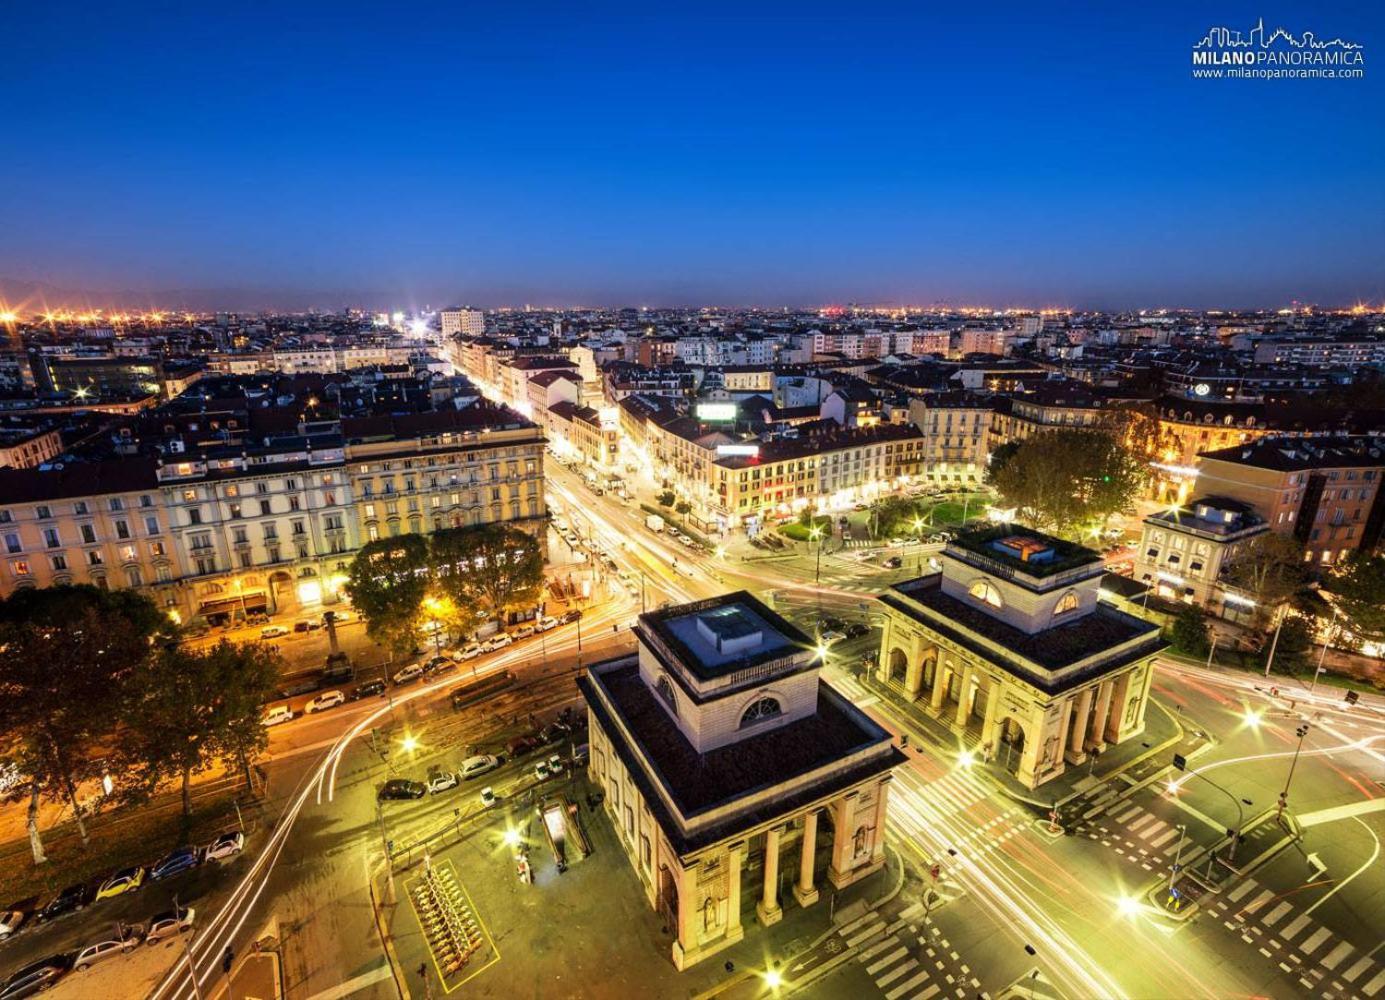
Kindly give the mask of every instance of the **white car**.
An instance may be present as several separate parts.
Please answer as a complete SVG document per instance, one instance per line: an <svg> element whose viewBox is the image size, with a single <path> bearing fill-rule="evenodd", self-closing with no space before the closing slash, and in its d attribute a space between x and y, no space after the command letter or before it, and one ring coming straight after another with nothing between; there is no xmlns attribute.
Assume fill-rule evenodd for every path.
<svg viewBox="0 0 1385 1000"><path fill-rule="evenodd" d="M353 621L354 617L351 613L343 611L334 611L334 624L341 624Z"/></svg>
<svg viewBox="0 0 1385 1000"><path fill-rule="evenodd" d="M540 760L535 766L535 774L538 780L543 781L550 777L550 773L547 760Z"/></svg>
<svg viewBox="0 0 1385 1000"><path fill-rule="evenodd" d="M296 715L288 705L275 705L268 709L262 718L262 725L268 727L291 721Z"/></svg>
<svg viewBox="0 0 1385 1000"><path fill-rule="evenodd" d="M480 791L480 803L483 808L489 808L495 805L498 801L498 797L491 786L487 786Z"/></svg>
<svg viewBox="0 0 1385 1000"><path fill-rule="evenodd" d="M552 616L545 616L537 620L535 626L536 632L545 632L554 628L559 625L557 618Z"/></svg>
<svg viewBox="0 0 1385 1000"><path fill-rule="evenodd" d="M304 707L304 714L309 714L326 710L346 702L346 695L341 690L331 690L322 693L310 700Z"/></svg>
<svg viewBox="0 0 1385 1000"><path fill-rule="evenodd" d="M512 634L513 639L520 639L529 637L536 633L534 624L524 624L515 629Z"/></svg>
<svg viewBox="0 0 1385 1000"><path fill-rule="evenodd" d="M564 769L564 765L560 754L555 753L550 756L546 762L549 774L555 776L562 774Z"/></svg>
<svg viewBox="0 0 1385 1000"><path fill-rule="evenodd" d="M17 932L28 916L24 910L11 910L0 912L0 940L4 940Z"/></svg>
<svg viewBox="0 0 1385 1000"><path fill-rule="evenodd" d="M824 643L830 644L845 638L845 633L834 630L828 630L821 633L819 638Z"/></svg>
<svg viewBox="0 0 1385 1000"><path fill-rule="evenodd" d="M458 773L449 771L440 773L430 777L427 783L429 792L435 794L457 787L459 780Z"/></svg>
<svg viewBox="0 0 1385 1000"><path fill-rule="evenodd" d="M233 831L219 836L205 848L205 859L209 861L216 860L224 860L239 854L244 850L244 834L240 831Z"/></svg>
<svg viewBox="0 0 1385 1000"><path fill-rule="evenodd" d="M487 651L492 651L500 649L512 644L514 640L512 636L507 633L500 633L490 639L486 645Z"/></svg>
<svg viewBox="0 0 1385 1000"><path fill-rule="evenodd" d="M79 972L88 969L92 965L118 954L127 954L139 944L138 930L133 928L125 928L118 932L113 929L102 936L101 939L81 949L74 958L74 969Z"/></svg>
<svg viewBox="0 0 1385 1000"><path fill-rule="evenodd" d="M147 944L154 945L161 939L175 936L193 930L196 911L191 907L185 907L175 911L171 910L154 916L151 920L145 940Z"/></svg>
<svg viewBox="0 0 1385 1000"><path fill-rule="evenodd" d="M458 660L463 661L473 659L480 655L483 650L481 644L473 643L457 651L455 655Z"/></svg>
<svg viewBox="0 0 1385 1000"><path fill-rule="evenodd" d="M493 755L477 755L464 760L460 772L462 780L471 780L499 767L503 763L502 759Z"/></svg>
<svg viewBox="0 0 1385 1000"><path fill-rule="evenodd" d="M424 669L423 664L413 663L405 666L393 676L392 680L395 685L400 685L414 680L422 676Z"/></svg>
<svg viewBox="0 0 1385 1000"><path fill-rule="evenodd" d="M285 636L289 634L289 630L286 626L272 625L262 629L260 635L261 639L267 640Z"/></svg>

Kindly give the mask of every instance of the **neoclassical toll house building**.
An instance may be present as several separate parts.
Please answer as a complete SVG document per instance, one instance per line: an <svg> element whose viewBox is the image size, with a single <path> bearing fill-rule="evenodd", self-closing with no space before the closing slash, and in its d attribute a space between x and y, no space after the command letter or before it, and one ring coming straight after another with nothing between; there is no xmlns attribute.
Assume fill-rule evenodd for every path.
<svg viewBox="0 0 1385 1000"><path fill-rule="evenodd" d="M605 791L604 804L652 906L677 930L672 959L681 970L742 939L743 872L759 863L760 875L747 887L761 925L776 922L790 901L779 897L781 861L790 867L796 905L814 905L824 882L840 889L884 866L884 834L892 769L904 759L885 732L820 677L821 662L810 638L745 591L640 615L637 653L591 666L579 684L590 710L590 774Z"/></svg>
<svg viewBox="0 0 1385 1000"><path fill-rule="evenodd" d="M1026 787L1035 788L1108 746L1142 734L1154 658L1165 647L1158 626L1120 611L1098 596L1104 567L1098 552L1026 529L998 526L962 534L943 549L940 572L896 584L879 598L885 617L877 676L898 698L917 703L958 730L978 730L982 753L1001 761Z"/></svg>

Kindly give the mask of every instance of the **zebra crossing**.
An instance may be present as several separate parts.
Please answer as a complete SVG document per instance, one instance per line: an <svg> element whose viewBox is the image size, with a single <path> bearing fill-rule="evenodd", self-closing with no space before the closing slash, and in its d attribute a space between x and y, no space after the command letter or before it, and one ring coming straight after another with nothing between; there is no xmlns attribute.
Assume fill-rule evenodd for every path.
<svg viewBox="0 0 1385 1000"><path fill-rule="evenodd" d="M1125 801L1112 808L1105 822L1098 820L1078 824L1074 831L1113 850L1117 855L1149 872L1166 869L1175 856L1190 849L1193 841L1185 831L1181 834L1177 827L1139 805Z"/></svg>
<svg viewBox="0 0 1385 1000"><path fill-rule="evenodd" d="M1309 912L1299 912L1296 903L1249 877L1224 894L1203 903L1225 929L1272 961L1310 995L1328 1000L1347 998L1371 1000L1385 992L1385 966L1376 956L1380 949L1365 954L1331 929L1315 921Z"/></svg>
<svg viewBox="0 0 1385 1000"><path fill-rule="evenodd" d="M886 1000L931 1000L944 998L978 996L988 999L990 995L980 990L981 983L940 929L932 921L923 903L916 901L900 910L874 911L840 927L837 932L847 946L860 948L855 958Z"/></svg>

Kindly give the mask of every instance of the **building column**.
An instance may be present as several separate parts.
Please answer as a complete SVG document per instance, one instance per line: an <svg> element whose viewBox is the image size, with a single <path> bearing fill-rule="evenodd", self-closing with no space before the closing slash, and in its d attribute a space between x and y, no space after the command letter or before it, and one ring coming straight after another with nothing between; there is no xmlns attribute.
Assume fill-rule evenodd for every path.
<svg viewBox="0 0 1385 1000"><path fill-rule="evenodd" d="M997 740L997 723L999 712L1001 688L1002 684L997 680L992 680L988 688L988 694L982 734L982 741L983 749L988 756L994 754Z"/></svg>
<svg viewBox="0 0 1385 1000"><path fill-rule="evenodd" d="M1085 688L1077 695L1071 723L1069 746L1064 758L1071 764L1080 764L1086 760L1085 742L1092 702L1092 688Z"/></svg>
<svg viewBox="0 0 1385 1000"><path fill-rule="evenodd" d="M910 702L917 700L922 682L922 661L920 656L912 656L906 665L905 692Z"/></svg>
<svg viewBox="0 0 1385 1000"><path fill-rule="evenodd" d="M694 876L695 869L685 869L680 867L674 872L677 882L677 901L678 905L676 935L672 948L675 965L680 971L697 960L698 952L697 930L695 920L698 909L696 894L696 880Z"/></svg>
<svg viewBox="0 0 1385 1000"><path fill-rule="evenodd" d="M1033 789L1038 783L1038 769L1043 746L1043 725L1042 718L1035 720L1031 718L1025 732L1025 746L1016 773L1016 779L1027 788Z"/></svg>
<svg viewBox="0 0 1385 1000"><path fill-rule="evenodd" d="M884 854L885 834L890 784L890 777L888 775L877 785L877 796L875 822L871 854L871 866L876 867L884 863Z"/></svg>
<svg viewBox="0 0 1385 1000"><path fill-rule="evenodd" d="M814 884L814 876L816 837L818 814L815 808L806 814L800 848L800 859L799 876L793 892L800 905L806 907L818 901L819 893Z"/></svg>
<svg viewBox="0 0 1385 1000"><path fill-rule="evenodd" d="M756 908L761 924L767 926L777 922L782 918L782 910L778 902L777 895L779 868L780 831L777 826L766 831L766 843L764 863L764 877L762 897Z"/></svg>
<svg viewBox="0 0 1385 1000"><path fill-rule="evenodd" d="M1113 680L1113 691L1107 719L1103 734L1104 739L1111 743L1119 743L1123 738L1121 731L1128 704L1133 671L1128 670Z"/></svg>
<svg viewBox="0 0 1385 1000"><path fill-rule="evenodd" d="M964 727L970 714L971 704L970 700L971 688L974 678L975 672L973 665L969 663L964 666L962 682L959 689L958 703L954 718L955 726Z"/></svg>
<svg viewBox="0 0 1385 1000"><path fill-rule="evenodd" d="M741 922L741 883L743 843L736 843L730 848L728 859L728 909L726 935L729 943L743 939L744 931Z"/></svg>
<svg viewBox="0 0 1385 1000"><path fill-rule="evenodd" d="M1088 735L1088 749L1104 750L1105 746L1104 731L1111 700L1113 685L1109 679L1100 683L1097 690L1096 703L1092 713L1092 717Z"/></svg>
<svg viewBox="0 0 1385 1000"><path fill-rule="evenodd" d="M941 712L945 691L944 680L949 668L943 657L940 653L935 662L935 672L930 702L930 708L935 715Z"/></svg>
<svg viewBox="0 0 1385 1000"><path fill-rule="evenodd" d="M831 860L828 873L829 881L837 888L842 888L851 881L852 854L854 835L854 813L858 793L852 792L836 800L833 804L834 837Z"/></svg>

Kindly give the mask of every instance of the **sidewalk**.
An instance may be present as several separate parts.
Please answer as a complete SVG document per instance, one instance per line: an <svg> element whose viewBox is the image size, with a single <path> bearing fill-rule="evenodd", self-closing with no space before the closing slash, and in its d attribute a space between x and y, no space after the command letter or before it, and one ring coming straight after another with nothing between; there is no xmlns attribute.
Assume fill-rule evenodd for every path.
<svg viewBox="0 0 1385 1000"><path fill-rule="evenodd" d="M1005 766L1006 748L1001 747L991 762L983 763L979 752L980 734L974 729L960 731L925 711L919 704L902 701L892 689L868 673L861 677L863 687L875 694L935 748L951 752L970 749L976 756L975 771L985 774L1010 798L1044 811L1062 806L1125 773L1137 783L1167 766L1174 752L1190 752L1203 742L1196 734L1186 731L1172 713L1151 698L1144 733L1119 745L1111 745L1098 757L1089 758L1089 764L1068 767L1062 774L1047 781L1037 789L1026 788Z"/></svg>

